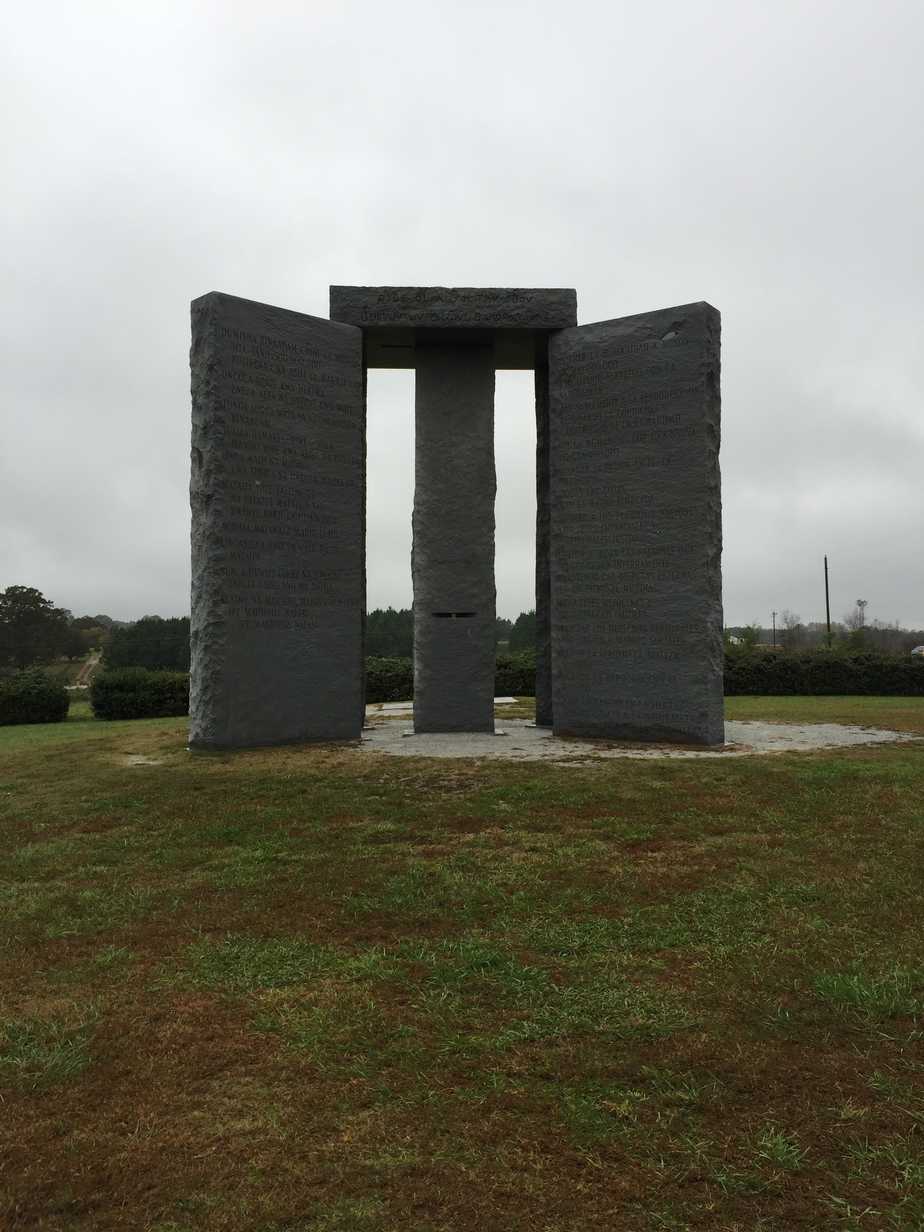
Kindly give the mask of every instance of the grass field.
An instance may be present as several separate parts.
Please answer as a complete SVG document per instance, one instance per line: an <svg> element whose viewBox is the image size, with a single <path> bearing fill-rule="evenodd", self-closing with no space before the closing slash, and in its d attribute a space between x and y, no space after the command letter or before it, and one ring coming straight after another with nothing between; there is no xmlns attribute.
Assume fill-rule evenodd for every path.
<svg viewBox="0 0 924 1232"><path fill-rule="evenodd" d="M561 1232L657 1230L924 1229L924 743L722 761L611 761L587 767L394 759L330 747L191 756L181 719L98 724L78 702L66 724L0 730L0 1229L164 1232ZM924 698L731 698L728 717L861 723L924 733Z"/></svg>

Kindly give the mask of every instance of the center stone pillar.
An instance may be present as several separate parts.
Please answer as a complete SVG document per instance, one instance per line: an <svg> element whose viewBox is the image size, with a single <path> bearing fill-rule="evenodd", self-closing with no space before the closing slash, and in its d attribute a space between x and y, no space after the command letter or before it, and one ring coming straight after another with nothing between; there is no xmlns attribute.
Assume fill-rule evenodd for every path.
<svg viewBox="0 0 924 1232"><path fill-rule="evenodd" d="M494 732L495 618L494 566L496 477L494 455L494 351L491 345L418 345L416 353L416 447L412 566L414 601L414 732Z"/></svg>

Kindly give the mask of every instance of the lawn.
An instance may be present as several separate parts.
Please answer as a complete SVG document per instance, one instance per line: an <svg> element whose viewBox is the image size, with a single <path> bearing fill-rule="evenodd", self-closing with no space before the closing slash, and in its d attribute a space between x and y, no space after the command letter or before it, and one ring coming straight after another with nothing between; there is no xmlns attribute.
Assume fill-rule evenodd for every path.
<svg viewBox="0 0 924 1232"><path fill-rule="evenodd" d="M691 1228L730 1231L924 1229L924 743L708 761L611 761L586 767L393 759L333 746L190 755L181 719L99 724L77 703L67 724L0 730L0 1229L170 1232L570 1232ZM729 698L728 718L862 723L924 733L924 698Z"/></svg>

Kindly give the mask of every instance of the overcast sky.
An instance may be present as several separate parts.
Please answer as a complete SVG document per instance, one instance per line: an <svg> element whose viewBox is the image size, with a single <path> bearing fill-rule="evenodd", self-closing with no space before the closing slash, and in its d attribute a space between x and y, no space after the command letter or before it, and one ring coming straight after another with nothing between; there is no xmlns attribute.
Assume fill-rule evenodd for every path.
<svg viewBox="0 0 924 1232"><path fill-rule="evenodd" d="M866 597L868 617L924 628L924 11L920 0L605 3L341 0L337 1L39 3L7 7L0 31L3 90L2 294L0 585L35 585L61 607L122 618L188 613L189 299L214 289L326 317L329 283L577 287L580 324L705 299L723 312L724 575L726 623L769 622L771 608L823 619L822 554L829 553L835 618ZM369 374L368 606L410 604L412 373ZM497 610L508 617L533 605L534 434L531 373L497 374Z"/></svg>

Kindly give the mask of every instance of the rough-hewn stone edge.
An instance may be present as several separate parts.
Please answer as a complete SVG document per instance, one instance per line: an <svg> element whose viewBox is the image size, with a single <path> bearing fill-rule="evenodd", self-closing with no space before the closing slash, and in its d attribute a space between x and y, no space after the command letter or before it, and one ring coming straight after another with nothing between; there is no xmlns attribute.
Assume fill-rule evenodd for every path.
<svg viewBox="0 0 924 1232"><path fill-rule="evenodd" d="M366 375L362 360L362 335L352 327L287 308L212 290L191 301L191 335L190 358L192 407L192 434L190 494L191 514L191 592L190 749L225 750L307 744L359 742L365 718L365 655L366 557L365 548L366 450L361 451L362 515L360 521L362 544L361 594L360 599L361 622L355 718L335 724L323 735L301 733L279 739L229 739L225 733L227 705L223 677L228 635L224 620L214 618L214 587L208 580L208 565L211 554L211 499L207 473L211 450L195 445L199 429L212 427L212 417L221 404L215 376L220 354L216 336L223 308L232 305L298 319L356 338L358 370L362 377L362 407L366 405ZM365 413L363 409L363 437L365 433Z"/></svg>
<svg viewBox="0 0 924 1232"><path fill-rule="evenodd" d="M208 460L197 444L197 428L210 423L217 395L215 373L217 363L216 332L220 307L225 297L219 292L209 292L192 301L190 361L192 411L189 497L191 510L191 582L190 747L212 748L218 704L215 663L224 658L227 635L224 623L210 620L211 590L203 581L210 554L210 500L209 486L203 473Z"/></svg>
<svg viewBox="0 0 924 1232"><path fill-rule="evenodd" d="M577 322L576 290L568 288L370 287L331 285L330 290L330 319L362 327L388 328L393 327L447 328L558 329L573 327Z"/></svg>
<svg viewBox="0 0 924 1232"><path fill-rule="evenodd" d="M614 325L631 329L640 325L639 340L659 338L659 318L698 314L703 321L705 389L703 395L704 419L713 423L715 438L715 472L718 496L718 519L704 573L715 576L717 583L707 627L705 654L712 666L706 691L712 695L708 718L693 727L681 727L656 723L635 723L599 721L592 719L562 721L557 706L554 713L554 735L632 741L675 743L709 747L724 743L723 688L723 631L721 561L722 543L720 443L721 431L721 312L706 300L694 302L596 322L580 327L581 345L593 345L596 330L603 334ZM553 694L558 691L561 669L555 659L553 638ZM548 346L554 353L557 335L551 334ZM550 414L555 410L550 399Z"/></svg>
<svg viewBox="0 0 924 1232"><path fill-rule="evenodd" d="M649 319L659 316L677 316L696 313L702 314L704 321L704 330L708 339L715 337L717 363L720 363L721 315L720 311L707 301L695 301L685 304L669 306L664 308L617 318L611 318L581 325L585 338L592 338L594 330L617 326L633 327L637 323L645 322L652 339L658 337L658 331ZM550 341L550 348L555 345L553 337ZM644 341L644 334L639 336Z"/></svg>
<svg viewBox="0 0 924 1232"><path fill-rule="evenodd" d="M553 724L552 675L550 532L549 379L547 356L543 354L543 364L537 362L535 374L536 450L536 555L535 574L536 606L536 726L550 728Z"/></svg>

